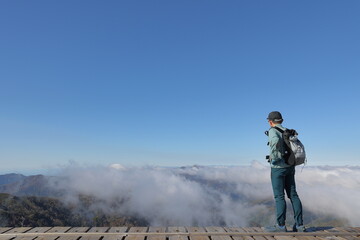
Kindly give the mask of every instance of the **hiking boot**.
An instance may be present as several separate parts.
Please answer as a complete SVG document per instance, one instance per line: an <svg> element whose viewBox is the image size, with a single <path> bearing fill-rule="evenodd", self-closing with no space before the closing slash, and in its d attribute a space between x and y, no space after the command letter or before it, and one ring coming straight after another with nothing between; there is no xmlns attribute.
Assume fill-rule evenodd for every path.
<svg viewBox="0 0 360 240"><path fill-rule="evenodd" d="M277 223L276 225L267 227L264 227L264 231L269 232L287 232L286 226L285 225L283 226L279 226Z"/></svg>
<svg viewBox="0 0 360 240"><path fill-rule="evenodd" d="M302 225L298 226L295 224L293 227L293 231L296 232L307 232L307 228L306 230L305 226Z"/></svg>

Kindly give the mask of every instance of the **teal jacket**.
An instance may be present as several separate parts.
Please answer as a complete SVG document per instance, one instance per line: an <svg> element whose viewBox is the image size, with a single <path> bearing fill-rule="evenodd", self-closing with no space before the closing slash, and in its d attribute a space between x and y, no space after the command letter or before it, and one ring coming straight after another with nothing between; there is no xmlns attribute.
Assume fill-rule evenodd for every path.
<svg viewBox="0 0 360 240"><path fill-rule="evenodd" d="M270 155L269 153L270 159L270 164L272 168L281 168L290 167L290 165L286 164L285 161L282 157L282 156L285 151L284 141L282 139L282 135L279 131L272 127L272 128L269 129L268 134L270 150ZM281 124L277 124L276 126L284 130L286 129Z"/></svg>

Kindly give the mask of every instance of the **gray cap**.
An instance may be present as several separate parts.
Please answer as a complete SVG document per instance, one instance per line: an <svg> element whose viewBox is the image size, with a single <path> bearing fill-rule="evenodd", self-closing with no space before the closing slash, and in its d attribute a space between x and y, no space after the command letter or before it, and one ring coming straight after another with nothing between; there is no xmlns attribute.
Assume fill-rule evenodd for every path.
<svg viewBox="0 0 360 240"><path fill-rule="evenodd" d="M272 111L274 112L270 112L267 119L270 120L275 121L279 121L283 120L282 117L281 113L277 111Z"/></svg>

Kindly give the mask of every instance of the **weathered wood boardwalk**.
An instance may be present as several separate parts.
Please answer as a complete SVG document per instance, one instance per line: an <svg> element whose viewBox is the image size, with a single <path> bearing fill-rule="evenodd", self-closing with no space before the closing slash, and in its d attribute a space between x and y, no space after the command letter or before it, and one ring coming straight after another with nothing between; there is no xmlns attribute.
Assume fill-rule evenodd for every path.
<svg viewBox="0 0 360 240"><path fill-rule="evenodd" d="M124 227L38 227L34 228L28 227L8 228L0 227L0 240L360 240L360 228L356 227L338 228L329 227L313 228L308 228L309 232L303 233L288 232L284 233L272 233L264 232L263 228L252 227L250 228L220 227L132 227L130 228Z"/></svg>

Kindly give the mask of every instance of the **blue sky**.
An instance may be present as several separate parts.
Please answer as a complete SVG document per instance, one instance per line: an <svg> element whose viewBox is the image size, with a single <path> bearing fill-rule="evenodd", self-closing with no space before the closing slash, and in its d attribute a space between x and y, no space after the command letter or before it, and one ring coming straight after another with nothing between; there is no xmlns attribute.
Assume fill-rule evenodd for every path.
<svg viewBox="0 0 360 240"><path fill-rule="evenodd" d="M151 1L1 1L0 6L0 157L1 161L0 172L17 171L35 171L56 167L72 161L87 165L108 164L177 166L197 164L206 165L247 165L253 160L263 162L268 150L264 133L268 128L266 118L269 111L280 110L285 118L284 126L297 129L308 153L310 165L359 165L360 132L357 121L360 117L360 43L360 1Z"/></svg>

